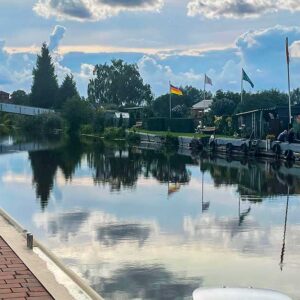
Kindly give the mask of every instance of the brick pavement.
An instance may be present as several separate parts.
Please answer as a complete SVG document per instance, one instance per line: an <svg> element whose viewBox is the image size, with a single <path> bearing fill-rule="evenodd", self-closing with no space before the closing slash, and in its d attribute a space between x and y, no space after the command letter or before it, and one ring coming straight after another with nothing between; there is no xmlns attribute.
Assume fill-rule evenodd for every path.
<svg viewBox="0 0 300 300"><path fill-rule="evenodd" d="M39 281L16 254L9 246L0 235L0 299L3 300L7 299L10 300L55 300L42 285Z"/></svg>

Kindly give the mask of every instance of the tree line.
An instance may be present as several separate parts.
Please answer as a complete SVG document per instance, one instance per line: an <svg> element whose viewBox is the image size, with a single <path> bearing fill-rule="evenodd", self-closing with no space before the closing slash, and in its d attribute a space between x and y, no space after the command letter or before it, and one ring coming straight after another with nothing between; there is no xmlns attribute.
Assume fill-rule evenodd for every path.
<svg viewBox="0 0 300 300"><path fill-rule="evenodd" d="M95 127L103 128L103 110L108 109L121 110L125 107L144 106L144 117L169 117L169 93L162 95L155 98L150 86L144 82L137 65L127 63L121 60L112 60L111 63L97 64L94 69L94 76L89 81L87 89L87 98L80 97L73 75L69 73L65 76L61 85L59 85L53 60L46 44L44 43L37 57L36 65L33 70L33 81L30 93L19 90L12 93L11 98L13 103L23 105L30 105L38 107L60 110L71 128L76 132L83 123L97 123ZM275 89L261 91L254 93L244 93L242 104L240 93L219 90L214 93L208 92L204 95L204 91L191 86L181 87L184 96L172 95L172 117L177 118L186 118L191 117L191 109L193 105L205 98L213 100L210 112L206 116L205 121L208 125L213 123L215 116L230 116L239 112L288 104L288 94ZM292 93L292 104L300 103L300 89L296 88ZM100 117L100 121L96 119Z"/></svg>

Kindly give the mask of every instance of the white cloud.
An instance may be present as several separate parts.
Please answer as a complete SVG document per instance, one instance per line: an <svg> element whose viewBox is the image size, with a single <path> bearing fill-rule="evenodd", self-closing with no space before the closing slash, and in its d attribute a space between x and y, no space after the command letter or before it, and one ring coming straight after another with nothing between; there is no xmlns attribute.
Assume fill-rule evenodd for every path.
<svg viewBox="0 0 300 300"><path fill-rule="evenodd" d="M249 18L258 17L264 14L276 12L280 11L285 10L292 12L296 11L300 11L300 0L192 0L187 4L188 11L188 15L191 16L200 15L210 19L221 18L219 17L230 18Z"/></svg>
<svg viewBox="0 0 300 300"><path fill-rule="evenodd" d="M189 85L198 85L203 79L203 74L196 72L191 68L183 72L175 72L172 67L163 63L163 61L159 61L159 56L149 56L145 55L143 58L138 61L138 66L141 74L145 82L149 83L155 92L159 94L167 93L170 80L173 84L182 86Z"/></svg>
<svg viewBox="0 0 300 300"><path fill-rule="evenodd" d="M192 85L201 89L203 85L203 74L207 73L213 80L214 84L212 91L219 89L239 91L241 68L244 67L258 90L264 89L275 88L286 91L286 77L285 38L289 36L292 60L291 67L292 88L298 88L300 80L299 71L300 63L300 27L290 27L277 26L265 29L249 31L239 36L236 40L234 46L221 49L211 49L194 52L183 52L175 49L154 54L147 54L143 51L134 53L124 51L100 52L66 52L60 53L57 48L63 36L64 28L59 35L57 26L52 35L56 37L51 45L56 45L52 51L52 55L59 81L60 83L65 75L72 72L78 85L78 89L82 95L86 95L88 82L92 76L93 64L109 62L113 58L121 58L131 63L137 63L141 74L145 82L150 84L156 96L167 93L169 81L178 86ZM32 79L32 69L36 61L36 55L29 49L22 52L8 52L3 41L0 41L0 89L10 92L17 89L30 90Z"/></svg>
<svg viewBox="0 0 300 300"><path fill-rule="evenodd" d="M54 17L57 19L62 20L66 19L78 21L93 21L102 20L117 15L123 11L159 11L163 5L163 0L129 0L125 1L121 0L67 0L69 1L61 0L38 0L33 9L38 14L46 18Z"/></svg>
<svg viewBox="0 0 300 300"><path fill-rule="evenodd" d="M58 25L56 25L51 35L50 34L49 50L52 51L57 49L61 40L62 40L65 34L66 28L62 26Z"/></svg>

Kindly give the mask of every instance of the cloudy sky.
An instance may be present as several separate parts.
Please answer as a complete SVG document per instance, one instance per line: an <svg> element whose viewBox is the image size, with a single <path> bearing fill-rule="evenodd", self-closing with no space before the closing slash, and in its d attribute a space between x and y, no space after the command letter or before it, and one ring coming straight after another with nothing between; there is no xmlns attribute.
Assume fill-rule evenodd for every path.
<svg viewBox="0 0 300 300"><path fill-rule="evenodd" d="M103 63L113 58L121 58L131 63L137 63L144 80L152 86L155 95L159 95L168 91L168 80L177 85L193 85L200 88L203 86L203 78L205 71L214 81L213 91L219 89L239 91L241 68L244 67L255 85L255 90L275 87L281 90L286 90L285 37L289 37L292 56L291 74L293 88L300 86L300 0L294 0L74 0L0 0L0 89L10 92L17 89L30 90L32 78L31 74L36 58L36 54L44 41L48 43L53 55L59 80L67 73L74 73L80 92L85 96L88 80L92 76L93 64ZM251 89L245 84L246 89Z"/></svg>

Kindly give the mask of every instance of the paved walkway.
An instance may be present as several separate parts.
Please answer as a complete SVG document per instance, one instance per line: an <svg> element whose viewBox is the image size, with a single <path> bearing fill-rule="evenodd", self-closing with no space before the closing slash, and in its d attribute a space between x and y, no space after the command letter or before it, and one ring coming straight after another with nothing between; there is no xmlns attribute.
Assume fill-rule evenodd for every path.
<svg viewBox="0 0 300 300"><path fill-rule="evenodd" d="M34 300L52 300L54 299L42 285L27 267L24 263L9 246L0 235L0 299L21 300L29 299Z"/></svg>
<svg viewBox="0 0 300 300"><path fill-rule="evenodd" d="M73 300L77 298L72 297L66 287L58 282L58 278L55 277L53 272L49 270L45 260L41 259L34 251L26 249L26 239L16 228L6 221L6 217L3 216L4 212L0 209L0 300L5 299L15 300L20 299L44 300L48 299L63 300Z"/></svg>

